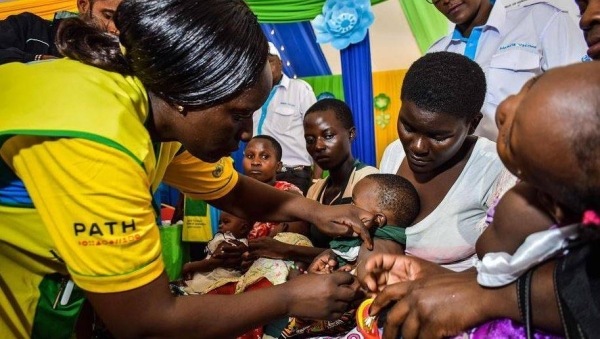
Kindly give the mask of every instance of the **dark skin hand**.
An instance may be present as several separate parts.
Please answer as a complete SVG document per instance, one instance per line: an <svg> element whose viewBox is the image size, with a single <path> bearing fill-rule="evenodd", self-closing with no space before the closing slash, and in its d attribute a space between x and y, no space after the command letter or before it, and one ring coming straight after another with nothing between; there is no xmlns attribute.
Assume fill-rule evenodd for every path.
<svg viewBox="0 0 600 339"><path fill-rule="evenodd" d="M243 262L240 258L241 254L247 251L248 247L243 243L237 240L231 240L228 242L223 242L218 245L211 257L203 260L186 263L183 267L182 271L182 275L190 279L194 272L208 272L213 270L217 267L238 269Z"/></svg>
<svg viewBox="0 0 600 339"><path fill-rule="evenodd" d="M383 334L384 339L396 338L401 334L403 338L437 338L456 335L492 319L507 318L520 321L520 316L516 299L516 288L514 283L500 288L486 288L478 285L475 271L455 272L433 267L437 265L412 257L400 257L400 260L390 257L376 256L366 263L365 268L369 273L366 279L368 288L377 294L370 311L373 316L389 307ZM555 333L560 333L562 329L556 303L552 281L554 262L549 262L538 268L534 274L532 284L532 307L543 312L534 312L533 322L536 327ZM457 305L469 305L469 307L457 307Z"/></svg>
<svg viewBox="0 0 600 339"><path fill-rule="evenodd" d="M269 237L264 237L256 239L251 239L249 242L249 249L248 258L254 258L263 257L275 259L291 259L310 263L316 255L320 254L323 250L323 249L311 247L292 245L284 243Z"/></svg>
<svg viewBox="0 0 600 339"><path fill-rule="evenodd" d="M351 285L356 280L349 273L336 272L326 276L304 274L284 284L268 288L232 296L201 295L182 298L173 296L168 287L168 280L165 272L152 281L145 280L143 276L134 277L141 286L127 291L107 293L86 292L94 308L116 337L162 337L233 338L257 326L282 317L291 316L330 319L338 319L356 297L357 289ZM303 219L316 225L323 231L331 236L350 235L354 232L370 242L369 228L375 226L374 215L349 205L334 207L322 206L314 201L278 190L252 179L241 176L232 191L221 198L209 202L214 206L249 220L271 220L277 222L293 221ZM235 246L222 246L223 256L241 257L240 253L231 253L243 250ZM217 326L223 319L227 319L227 326ZM255 204L256 196L261 196L261 204Z"/></svg>
<svg viewBox="0 0 600 339"><path fill-rule="evenodd" d="M389 240L380 239L374 238L374 249L371 251L367 250L364 246L361 246L357 259L356 270L356 275L359 281L363 281L367 275L367 273L365 269L365 265L369 258L381 254L400 255L404 255L404 247L395 241Z"/></svg>
<svg viewBox="0 0 600 339"><path fill-rule="evenodd" d="M261 220L277 222L304 220L318 227L320 231L331 237L344 236L360 236L368 249L372 249L372 240L369 232L370 228L384 225L377 225L374 215L368 212L351 205L324 206L315 201L296 195L280 191L256 180L242 176L241 175L235 187L230 193L219 199L207 202L220 209L225 210L241 218L249 220ZM256 195L261 197L261 204L255 204Z"/></svg>
<svg viewBox="0 0 600 339"><path fill-rule="evenodd" d="M329 274L333 272L337 268L338 264L335 253L330 249L328 249L321 252L313 261L309 266L307 270L309 273L320 274Z"/></svg>
<svg viewBox="0 0 600 339"><path fill-rule="evenodd" d="M357 295L357 289L352 285L355 280L350 274L340 272L324 276L303 274L285 284L231 296L223 295L209 295L182 297L175 297L169 292L167 277L164 273L157 279L137 289L118 293L110 293L110 299L107 294L87 292L87 296L104 322L111 325L111 332L117 337L145 337L234 338L250 329L274 319L286 316L311 317L333 320L340 317ZM228 319L227 326L213 326L222 323L224 319Z"/></svg>

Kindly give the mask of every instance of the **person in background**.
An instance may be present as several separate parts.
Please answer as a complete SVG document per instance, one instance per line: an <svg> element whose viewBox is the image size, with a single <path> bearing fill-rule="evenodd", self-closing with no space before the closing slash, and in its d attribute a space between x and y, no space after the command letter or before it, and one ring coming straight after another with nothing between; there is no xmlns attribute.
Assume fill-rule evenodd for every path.
<svg viewBox="0 0 600 339"><path fill-rule="evenodd" d="M580 20L579 25L583 33L583 35L588 47L587 53L590 58L594 60L600 60L600 6L600 0L577 0L575 1L580 11Z"/></svg>
<svg viewBox="0 0 600 339"><path fill-rule="evenodd" d="M284 181L276 180L277 174L282 167L282 148L279 142L273 137L266 135L258 135L251 138L244 150L243 166L245 175L283 191L295 194L303 195L302 191L295 185ZM278 231L291 232L302 234L308 237L309 231L309 225L305 222L301 221L279 224L276 223L256 221L254 224L248 238L254 239L266 236L274 237Z"/></svg>
<svg viewBox="0 0 600 339"><path fill-rule="evenodd" d="M304 138L303 120L307 109L317 100L310 85L303 80L290 78L282 71L283 65L280 55L274 44L269 42L269 63L272 74L272 90L266 101L253 117L253 135L269 135L273 137L281 144L283 151L282 160L283 164L277 176L277 180L292 183L301 189L305 195L312 182L312 178L320 178L323 172L316 165L313 172L312 167L313 163L310 156L306 150L306 144Z"/></svg>
<svg viewBox="0 0 600 339"><path fill-rule="evenodd" d="M315 200L324 205L330 205L349 204L352 199L352 191L355 185L367 175L380 172L377 168L365 164L354 158L351 147L351 143L357 137L357 132L350 107L341 100L328 98L319 101L312 105L306 113L304 120L304 125L306 148L316 164L324 170L329 171L329 176L318 180L311 186L307 194L307 198ZM317 228L311 227L311 237L316 247L329 248L330 237L324 236Z"/></svg>
<svg viewBox="0 0 600 339"><path fill-rule="evenodd" d="M29 12L9 16L5 19L0 21L0 64L11 62L27 62L62 57L55 44L56 34L59 26L63 19L77 15L69 12L62 11L55 13L53 21L49 21ZM111 34L118 34L113 19L116 9L122 0L77 0L77 7L81 19L99 26Z"/></svg>
<svg viewBox="0 0 600 339"><path fill-rule="evenodd" d="M161 248L153 195L161 181L196 199L200 199L244 219L283 222L299 220L310 222L332 237L358 235L371 244L368 229L376 224L373 214L352 206L324 206L301 196L287 193L237 174L229 155L252 136L252 116L267 97L273 80L267 62L268 44L254 14L242 0L123 0L114 15L117 36L77 18L66 19L59 27L57 45L64 58L34 63L9 63L0 66L0 173L0 282L0 332L4 337L69 336L81 301L86 298L115 337L186 337L219 338L236 336L276 318L298 316L335 319L357 295L352 276L340 271L325 277L305 274L285 284L234 296L176 297L170 293ZM222 251L241 258L239 246L223 246ZM72 295L69 288L76 284L85 295Z"/></svg>
<svg viewBox="0 0 600 339"><path fill-rule="evenodd" d="M585 43L578 28L571 17L565 12L546 1L533 1L529 4L513 4L518 0L427 0L455 26L452 33L436 41L426 53L442 51L455 52L466 56L480 65L486 75L487 85L487 92L482 110L483 116L475 134L495 141L499 131L494 120L497 106L509 95L517 93L527 80L554 67L566 65L587 60Z"/></svg>

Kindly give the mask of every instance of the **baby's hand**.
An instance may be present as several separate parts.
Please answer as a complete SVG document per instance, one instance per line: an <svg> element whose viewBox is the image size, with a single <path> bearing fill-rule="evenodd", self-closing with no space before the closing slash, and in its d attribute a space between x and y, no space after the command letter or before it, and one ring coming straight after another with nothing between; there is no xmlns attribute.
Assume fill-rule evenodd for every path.
<svg viewBox="0 0 600 339"><path fill-rule="evenodd" d="M310 266L309 266L307 271L310 273L321 274L328 274L332 273L338 264L335 255L331 249L324 251L314 259Z"/></svg>

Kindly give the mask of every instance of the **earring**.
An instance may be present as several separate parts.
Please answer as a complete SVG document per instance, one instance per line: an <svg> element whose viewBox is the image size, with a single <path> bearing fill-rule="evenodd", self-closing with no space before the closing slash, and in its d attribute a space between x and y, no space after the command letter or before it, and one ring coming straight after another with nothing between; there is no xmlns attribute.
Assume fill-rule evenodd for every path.
<svg viewBox="0 0 600 339"><path fill-rule="evenodd" d="M183 113L185 109L184 108L184 107L180 105L177 105L175 106L178 112Z"/></svg>
<svg viewBox="0 0 600 339"><path fill-rule="evenodd" d="M521 169L517 169L517 173L516 173L519 178L521 177L522 173Z"/></svg>

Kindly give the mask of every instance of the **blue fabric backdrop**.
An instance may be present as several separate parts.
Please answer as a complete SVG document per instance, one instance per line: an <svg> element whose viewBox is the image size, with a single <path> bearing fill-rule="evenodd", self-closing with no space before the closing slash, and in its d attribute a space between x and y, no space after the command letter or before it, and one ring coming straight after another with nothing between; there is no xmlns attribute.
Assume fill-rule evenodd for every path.
<svg viewBox="0 0 600 339"><path fill-rule="evenodd" d="M342 78L343 82L345 101L351 108L357 130L357 137L353 143L352 147L353 155L365 163L374 166L376 165L376 156L374 126L372 73L369 35L368 33L364 40L357 44L352 44L341 51Z"/></svg>
<svg viewBox="0 0 600 339"><path fill-rule="evenodd" d="M302 77L324 75L331 75L331 71L326 59L320 47L316 42L316 38L312 28L309 22L298 22L300 23L278 24L260 24L268 40L274 43L279 50L284 67L284 73L290 77ZM280 49L283 45L283 50Z"/></svg>

